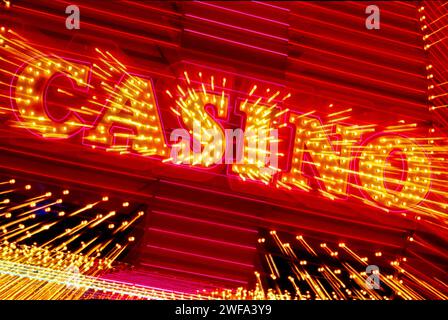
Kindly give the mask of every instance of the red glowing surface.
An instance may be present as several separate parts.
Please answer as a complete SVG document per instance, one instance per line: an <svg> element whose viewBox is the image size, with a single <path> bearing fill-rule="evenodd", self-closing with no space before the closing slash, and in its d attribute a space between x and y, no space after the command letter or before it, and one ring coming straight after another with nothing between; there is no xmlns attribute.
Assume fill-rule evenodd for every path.
<svg viewBox="0 0 448 320"><path fill-rule="evenodd" d="M391 2L382 4L381 30L365 30L365 4L357 2L320 2L278 3L244 2L231 3L198 1L173 3L151 2L111 2L105 7L86 1L79 2L82 17L80 30L66 30L64 10L69 2L57 1L19 1L3 13L1 24L27 39L29 44L40 51L89 64L102 64L96 49L110 52L134 74L152 79L165 136L180 124L172 110L173 102L165 91L176 92L176 85L186 85L185 70L190 76L203 72L204 77L225 78L230 110L227 117L215 117L223 127L234 128L243 127L244 115L234 111L254 85L267 98L277 91L292 94L280 107L299 113L314 112L324 123L347 115L340 111L351 109L344 123L363 125L376 124L381 131L390 130L409 137L440 137L447 131L443 107L434 111L428 103L427 55L424 49L417 6L412 3ZM417 221L414 212L385 212L380 208L367 205L359 199L327 199L317 192L295 192L242 180L231 174L226 166L204 169L170 165L155 159L127 154L122 155L85 147L80 134L67 139L46 140L20 128L13 128L6 124L16 120L10 109L10 81L18 66L0 60L0 90L1 122L0 167L5 171L71 187L92 189L107 194L118 194L150 205L151 211L146 217L143 240L130 256L140 272L152 274L151 286L177 287L237 286L246 284L252 276L255 265L257 231L263 228L295 233L299 230L319 239L352 240L362 246L397 254L405 247L417 270L429 269L433 275L447 278L443 267L448 255L438 250L446 240L446 215ZM72 97L59 93L56 87L72 93L74 84L57 77L47 93L48 110L55 120L65 118L68 108L78 105L83 94ZM428 56L434 67L441 71L446 64L433 49ZM133 273L118 276L131 282L148 283L148 277ZM98 117L78 114L84 123L98 123ZM438 193L429 197L431 201L446 202L446 195ZM407 239L416 229L417 222L420 231L411 245ZM287 139L293 135L293 129L287 126L281 134ZM396 167L405 166L404 161L388 159ZM412 131L403 130L403 125L418 123ZM444 242L431 243L432 235L440 237ZM446 174L441 174L436 181L446 181ZM438 14L434 7L426 19ZM362 193L355 189L355 194L362 198ZM288 163L280 162L286 171ZM305 170L313 176L312 167ZM209 113L217 116L217 109Z"/></svg>

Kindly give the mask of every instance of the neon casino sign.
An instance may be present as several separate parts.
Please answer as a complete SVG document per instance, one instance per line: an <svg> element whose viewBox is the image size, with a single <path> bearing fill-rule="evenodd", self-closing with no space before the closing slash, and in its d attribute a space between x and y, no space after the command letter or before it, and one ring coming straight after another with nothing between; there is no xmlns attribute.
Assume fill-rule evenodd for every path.
<svg viewBox="0 0 448 320"><path fill-rule="evenodd" d="M224 90L226 79L212 79L209 83L191 81L185 71L186 87L177 86L175 91L165 90L175 106L170 108L177 118L182 129L171 132L170 141L162 120L152 79L129 73L124 65L108 52L95 49L100 55L101 65L82 62L49 55L40 55L23 62L12 77L11 86L11 105L17 117L16 127L25 128L37 136L48 139L70 139L75 136L82 136L81 142L88 147L155 158L165 163L206 169L222 163L228 166L228 172L245 180L258 181L278 188L301 191L311 190L308 176L304 174L303 166L311 167L318 189L329 198L348 197L349 175L355 173L355 187L359 189L369 203L389 211L410 209L422 202L431 190L431 163L424 148L412 139L393 132L381 132L364 139L362 134L367 131L366 126L351 126L339 123L325 124L310 113L303 114L286 109L281 109L278 105L288 98L290 94L283 95L277 91L264 100L253 95L256 86L245 96L238 99L234 111L230 108L229 95ZM56 77L61 77L71 82L71 88L59 91L68 96L81 98L80 109L71 110L57 119L49 110L49 88ZM245 133L243 138L234 143L231 134L235 133L224 128L218 120L228 117L231 112L242 114L246 120L240 130ZM294 128L292 134L288 139L289 151L281 154L275 146L279 139L274 133L278 129L287 126ZM95 113L97 118L86 124L79 115L83 112ZM284 157L288 170L279 168L273 155ZM237 159L227 154L237 148ZM207 110L211 105L215 111L213 115ZM101 106L101 111L94 111L94 106ZM393 157L398 165L390 165Z"/></svg>

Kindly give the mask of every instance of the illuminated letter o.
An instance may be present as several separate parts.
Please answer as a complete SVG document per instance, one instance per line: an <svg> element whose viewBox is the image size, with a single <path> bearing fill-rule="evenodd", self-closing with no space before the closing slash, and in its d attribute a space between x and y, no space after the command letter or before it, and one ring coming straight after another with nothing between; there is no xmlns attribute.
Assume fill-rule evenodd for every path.
<svg viewBox="0 0 448 320"><path fill-rule="evenodd" d="M389 209L396 210L403 210L415 206L423 200L429 191L431 181L430 162L424 152L423 148L409 139L396 135L381 135L370 140L363 148L359 158L359 170L358 174L361 188L372 200ZM391 160L398 153L400 154L402 167L398 169L392 165ZM391 188L392 184L396 188ZM397 174L401 177L397 178Z"/></svg>

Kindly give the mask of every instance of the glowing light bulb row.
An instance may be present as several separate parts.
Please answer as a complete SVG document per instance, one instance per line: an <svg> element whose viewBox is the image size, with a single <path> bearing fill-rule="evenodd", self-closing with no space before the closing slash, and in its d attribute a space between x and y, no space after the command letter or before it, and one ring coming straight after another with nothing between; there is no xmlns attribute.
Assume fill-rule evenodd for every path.
<svg viewBox="0 0 448 320"><path fill-rule="evenodd" d="M57 207L68 201L64 198L70 195L70 190L64 189L57 193L49 192L36 196L32 195L21 203L6 201L4 206L0 208L0 218L4 219L0 223L0 240L6 243L29 243L33 239L40 238L39 242L43 247L66 251L71 247L74 252L83 253L87 256L99 257L100 256L108 258L109 264L117 258L135 238L131 235L126 238L128 242L120 245L119 251L112 247L115 236L123 234L133 226L138 219L145 214L142 210L122 221L120 226L115 227L115 223L107 222L116 216L116 211L110 211L106 214L101 213L83 218L78 218L81 213L85 213L99 205L100 203L109 201L109 197L104 196L101 201L90 203L72 212L66 212ZM90 233L92 228L102 227L104 225L111 229L111 239L95 237L79 242L78 238L84 234ZM32 185L24 185L23 190L27 192L33 192ZM129 201L124 201L121 207L126 208L130 206ZM16 184L15 179L10 179L7 184ZM22 188L14 188L13 193L22 190ZM54 199L51 197L61 195L61 198ZM45 216L40 213L38 219L38 212L45 212ZM109 251L113 249L113 254ZM78 244L73 245L74 241Z"/></svg>
<svg viewBox="0 0 448 320"><path fill-rule="evenodd" d="M371 262L368 258L361 255L341 241L338 245L342 254L336 254L327 243L320 243L320 250L314 248L300 235L296 237L301 248L305 250L314 257L311 263L304 256L303 252L296 252L296 248L290 243L283 242L275 230L269 232L271 239L260 238L258 242L266 246L273 242L280 252L273 251L269 245L265 258L268 264L267 269L266 280L262 277L260 272L255 273L257 283L261 286L260 291L265 292L270 290L286 292L283 298L307 300L312 299L338 299L370 299L374 300L391 299L396 295L404 299L424 299L430 297L440 299L446 299L448 292L443 292L429 283L406 271L399 263L408 261L405 257L391 261L390 265L399 271L401 275L395 275L392 268L388 274L382 266L381 274L375 269L372 274L381 276L381 288L377 290L367 290L365 283L369 274L365 270L366 266ZM277 261L270 258L284 254L284 259L290 265L290 269L285 268L283 261L281 274L274 274ZM295 291L282 290L283 281L286 277ZM375 260L384 259L382 252L375 252ZM328 259L322 256L321 252L330 257L333 263L329 266ZM312 268L316 268L320 275L316 277ZM316 262L316 257L320 258L321 262ZM377 265L384 266L377 261Z"/></svg>

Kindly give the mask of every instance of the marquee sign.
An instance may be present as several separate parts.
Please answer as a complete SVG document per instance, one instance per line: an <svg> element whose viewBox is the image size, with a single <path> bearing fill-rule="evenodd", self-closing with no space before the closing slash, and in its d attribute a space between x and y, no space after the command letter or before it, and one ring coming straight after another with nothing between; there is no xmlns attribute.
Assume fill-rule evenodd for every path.
<svg viewBox="0 0 448 320"><path fill-rule="evenodd" d="M84 62L41 53L21 40L8 38L6 30L2 30L2 40L10 43L2 49L15 58L16 71L9 74L11 107L17 119L12 126L22 128L43 139L72 139L77 136L86 147L122 153L132 153L171 165L186 166L204 170L217 166L227 166L229 175L235 175L246 181L257 181L273 187L292 191L306 192L316 188L329 199L352 197L351 189L361 193L366 203L390 211L412 210L421 214L438 213L445 203L427 199L431 193L442 193L432 187L433 176L441 170L434 164L434 142L422 137L414 138L392 129L376 133L373 125L351 125L344 123L344 110L336 121L325 122L311 113L301 113L282 107L283 102L292 95L278 91L258 93L256 84L246 94L236 93L226 88L226 78L183 73L183 85L175 84L164 92L171 101L170 111L179 123L178 127L164 123L154 83L150 77L129 73L126 66L109 52L96 49L100 63ZM231 113L240 115L244 120L238 128L227 128L222 123ZM58 112L54 112L57 101L55 93L75 101L78 107L59 107ZM286 137L279 136L278 132L287 127L292 129L292 134ZM66 83L62 87L55 83ZM428 203L436 207L429 208Z"/></svg>

